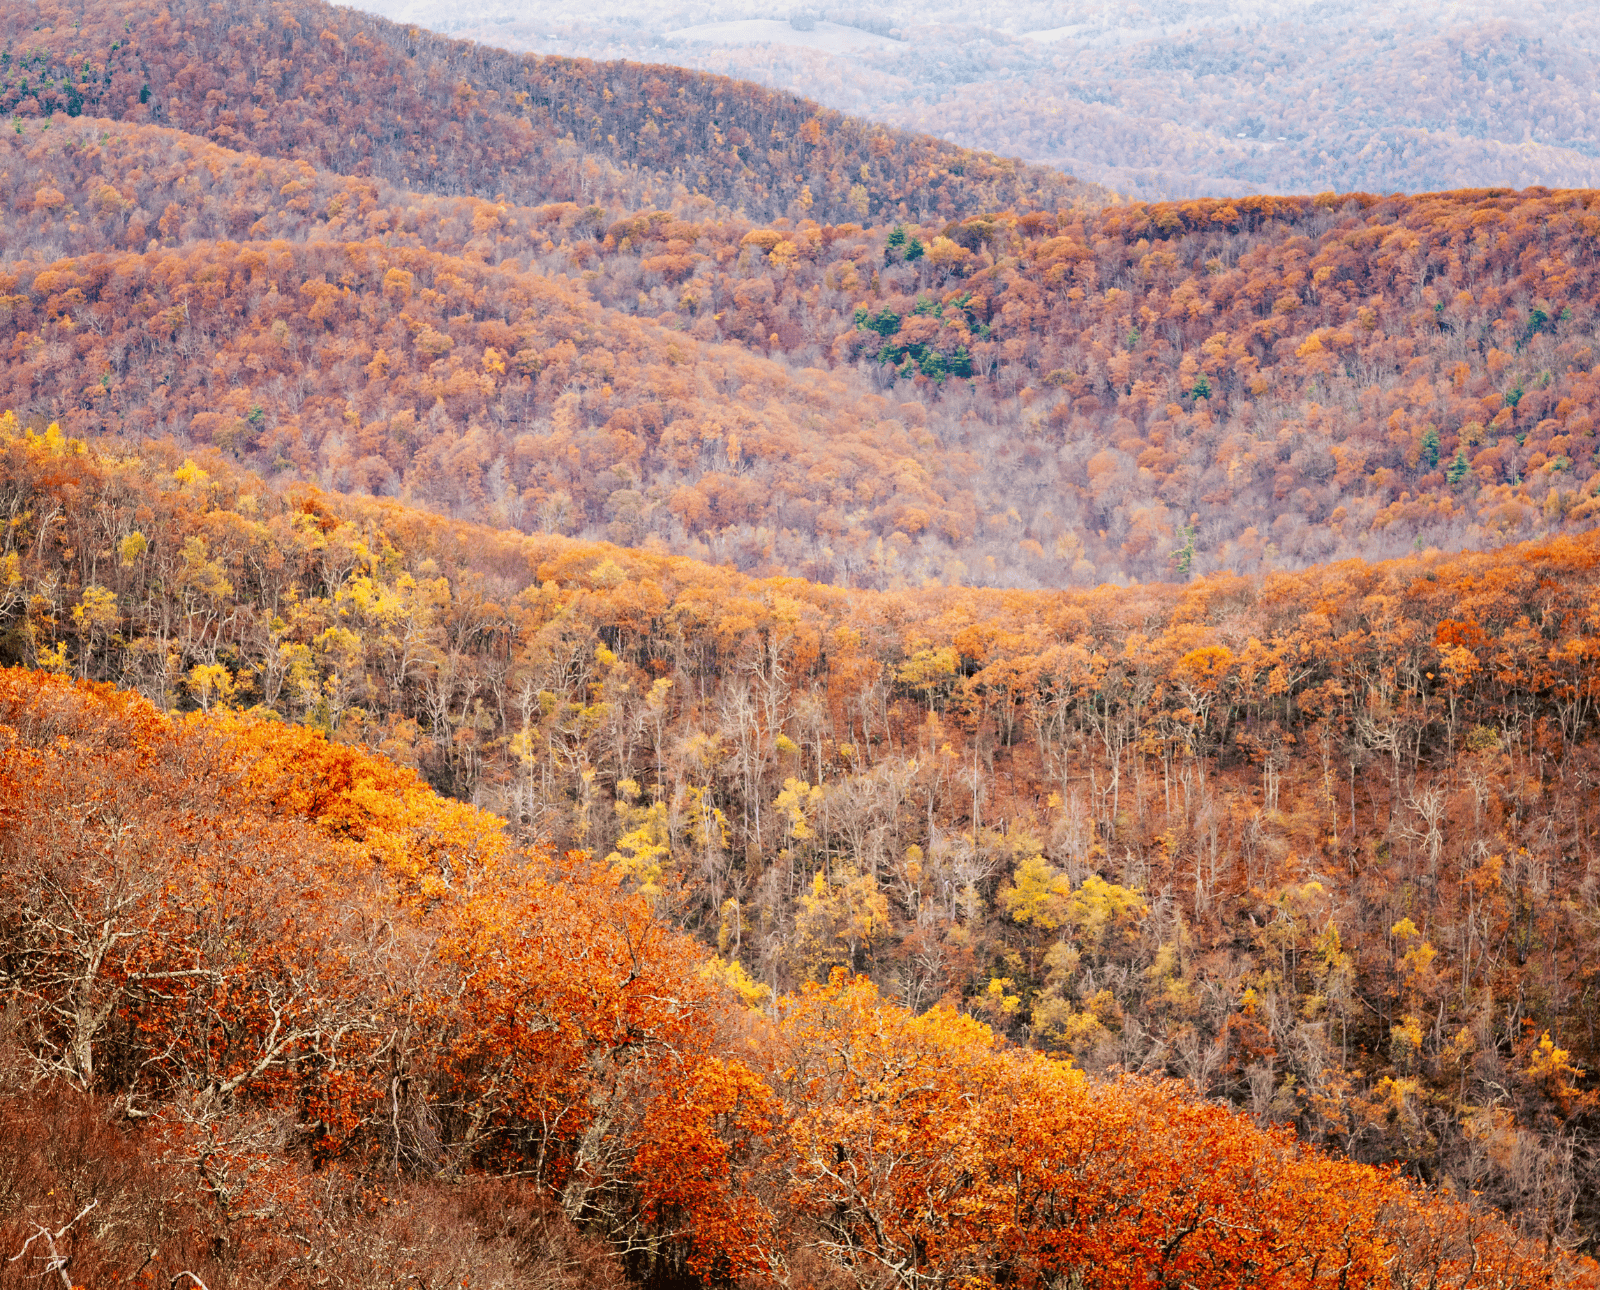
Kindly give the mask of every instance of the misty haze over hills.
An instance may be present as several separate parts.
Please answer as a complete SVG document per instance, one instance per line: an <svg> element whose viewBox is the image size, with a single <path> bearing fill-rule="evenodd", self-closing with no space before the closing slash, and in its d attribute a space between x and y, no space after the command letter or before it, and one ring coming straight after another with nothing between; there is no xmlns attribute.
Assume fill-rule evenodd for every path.
<svg viewBox="0 0 1600 1290"><path fill-rule="evenodd" d="M1600 185L1600 96L1592 71L1600 29L1592 7L1578 3L1385 5L1363 0L1321 5L1109 3L927 4L905 9L868 3L806 7L671 0L559 0L536 8L503 0L367 0L357 7L461 37L517 50L653 62L713 71L804 94L829 106L970 146L1049 163L1133 197L1150 199L1335 190L1385 192L1495 186L1578 187Z"/></svg>

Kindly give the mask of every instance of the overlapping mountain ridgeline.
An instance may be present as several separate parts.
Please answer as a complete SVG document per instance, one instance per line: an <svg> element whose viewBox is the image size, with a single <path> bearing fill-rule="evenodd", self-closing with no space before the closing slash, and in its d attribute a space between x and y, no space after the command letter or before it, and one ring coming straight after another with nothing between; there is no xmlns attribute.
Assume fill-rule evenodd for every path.
<svg viewBox="0 0 1600 1290"><path fill-rule="evenodd" d="M1262 1285L1423 1284L1421 1272L1235 1217L1280 1185L1347 1240L1394 1194L1368 1173L1303 1191L1264 1128L1495 1207L1543 1254L1593 1250L1600 1229L1594 1153L1600 863L1595 854L1600 538L1590 535L1498 552L1086 592L845 590L567 538L475 528L384 500L273 488L217 458L208 470L167 445L119 455L5 425L3 600L6 660L146 694L155 706L17 671L5 791L9 977L27 1020L12 1028L31 1060L107 1097L266 1097L290 1162L331 1152L360 1178L440 1176L522 1160L572 1220L638 1259L683 1259L712 1280L725 1221L749 1236L736 1259L777 1259L808 1283L880 1285L885 1265L938 1285L958 1271L1006 1284L1235 1285L1244 1259ZM214 1057L164 1055L180 1013L191 1045L226 1005L147 984L146 911L104 865L153 885L203 851L221 883L247 845L141 820L122 792L179 821L266 810L367 849L271 923L230 932L226 901L200 967L300 974L237 987L257 1018ZM719 1132L690 1218L660 1201L644 1134L702 1053L746 1061L750 1074L705 1093ZM98 714L64 742L38 711L96 713L102 704L141 714L173 797L98 749ZM1463 1268L1458 1233L1405 1250L1451 1262L1450 1285L1586 1284L1590 1265ZM385 948L357 995L330 994L328 971L267 953L316 922L306 945L367 963L339 937L378 937ZM755 1012L718 1038L665 1037L650 1026L710 1026L717 1007L683 983L695 971ZM586 994L623 932L672 956L672 983L623 969ZM592 935L543 910L565 869L589 917L619 928L563 968ZM870 1061L834 1032L793 1032L815 1010L869 1032ZM510 831L363 752L362 745L511 820ZM507 860L512 839L579 849L593 861ZM1079 1085L1060 1058L1092 1073L1183 1081L1184 1097L1143 1083ZM630 989L689 1006L694 1017L637 1018ZM238 891L299 890L291 873L250 866ZM869 985L827 984L835 969L861 973L905 1012L871 1012ZM181 912L160 971L199 955ZM1244 1137L1202 1148L1170 1137L1192 1123ZM448 1227L451 1201L423 1188L412 1201ZM1277 1265L1282 1232L1318 1266ZM670 1118L672 1176L693 1132ZM488 1012L467 1022L458 995L468 981ZM81 927L50 910L82 889ZM1231 1103L1236 1120L1193 1110L1192 1097ZM1265 1160L1201 1174L1236 1149ZM575 1240L552 1211L538 1241ZM34 853L83 869L35 875ZM181 787L231 795L201 809Z"/></svg>
<svg viewBox="0 0 1600 1290"><path fill-rule="evenodd" d="M320 168L447 195L464 194L528 205L556 202L649 205L697 196L758 218L810 215L818 219L952 215L977 209L1048 209L1105 191L1044 167L1033 167L827 111L797 96L715 76L656 66L525 56L447 38L313 0L253 4L243 11L195 0L157 6L142 0L23 0L0 18L6 61L0 112L28 119L58 114L161 124L258 155L306 161Z"/></svg>
<svg viewBox="0 0 1600 1290"><path fill-rule="evenodd" d="M697 74L505 55L308 3L250 9L133 3L6 9L0 166L0 516L0 830L0 1120L50 1132L0 1135L0 1239L19 1286L64 1250L74 1282L191 1276L205 1283L754 1286L1592 1286L1600 1222L1596 659L1600 654L1600 475L1594 463L1596 195L1531 191L1123 205L1074 182Z"/></svg>
<svg viewBox="0 0 1600 1290"><path fill-rule="evenodd" d="M363 0L363 7L498 46L676 63L798 92L849 113L1039 161L1147 200L1344 190L1386 193L1539 184L1568 189L1600 186L1600 122L1595 118L1591 69L1600 29L1586 9L1560 0L1527 0L1513 11L1492 2L1403 11L1362 0L1327 8L1263 9L1231 0L1183 11L1135 0L1012 0L1002 9L983 9L951 0L926 0L914 9L828 4L811 9L826 24L803 32L786 23L721 22L716 6L649 0L548 1L535 12L492 0L466 7L443 0Z"/></svg>
<svg viewBox="0 0 1600 1290"><path fill-rule="evenodd" d="M236 154L169 130L57 116L4 131L8 225L0 313L9 406L83 434L166 435L240 455L261 471L400 497L463 517L637 544L849 584L1056 584L1291 567L1321 559L1505 540L1593 524L1595 213L1588 192L1250 200L982 216L881 227L782 219L762 225L694 206L638 211L563 202L530 207L416 193L287 161Z"/></svg>

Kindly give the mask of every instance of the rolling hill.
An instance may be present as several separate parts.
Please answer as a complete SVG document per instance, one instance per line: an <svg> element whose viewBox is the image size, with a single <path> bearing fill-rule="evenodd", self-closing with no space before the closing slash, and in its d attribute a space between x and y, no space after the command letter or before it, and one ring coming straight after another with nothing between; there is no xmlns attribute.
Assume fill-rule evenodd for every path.
<svg viewBox="0 0 1600 1290"><path fill-rule="evenodd" d="M1494 543L1593 526L1596 521L1593 194L1485 191L1385 199L1356 195L1013 213L874 228L783 219L760 225L687 202L670 211L501 202L434 194L222 148L170 129L55 116L0 136L8 205L0 338L15 357L0 376L0 396L24 418L62 421L71 432L218 445L270 475L401 497L464 518L619 540L846 584L1082 585Z"/></svg>
<svg viewBox="0 0 1600 1290"><path fill-rule="evenodd" d="M139 0L114 5L28 0L0 17L0 37L10 55L0 85L0 111L26 120L58 112L162 124L266 156L305 160L316 166L445 195L467 194L519 203L620 201L644 206L696 195L761 218L815 211L818 218L936 214L975 207L1048 208L1103 192L1062 175L830 113L794 95L668 68L517 56L314 2L258 6L248 23L225 21L211 5L189 0L155 9Z"/></svg>
<svg viewBox="0 0 1600 1290"><path fill-rule="evenodd" d="M180 0L31 1L0 24L0 952L0 1290L58 1272L73 1284L755 1287L1593 1287L1597 1282L1597 605L1596 192L1537 188L1124 202L1080 181L695 70L517 55L303 0L226 11Z"/></svg>

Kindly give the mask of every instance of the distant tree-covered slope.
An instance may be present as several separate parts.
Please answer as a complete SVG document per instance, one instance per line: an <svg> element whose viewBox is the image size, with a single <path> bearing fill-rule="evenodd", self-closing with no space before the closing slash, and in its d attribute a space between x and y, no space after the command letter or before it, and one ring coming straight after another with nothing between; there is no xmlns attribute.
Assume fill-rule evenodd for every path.
<svg viewBox="0 0 1600 1290"><path fill-rule="evenodd" d="M1107 22L1120 8L1101 10L1098 29L1038 46L1044 64L1034 76L973 80L880 116L896 124L1060 165L1125 192L1153 198L1359 190L1385 193L1493 186L1595 187L1600 184L1600 127L1591 72L1600 49L1600 25L1584 4L1548 0L1510 9L1505 5L1421 6L1400 9L1364 4L1297 7L1292 16L1225 5L1119 41Z"/></svg>
<svg viewBox="0 0 1600 1290"><path fill-rule="evenodd" d="M842 34L726 19L770 17L765 9L687 0L560 0L533 13L506 0L363 0L361 7L490 44L543 52L670 62L801 92L835 108L978 147L1055 164L1142 199L1357 189L1382 193L1487 186L1591 187L1600 182L1600 128L1591 91L1600 30L1591 6L1569 0L1532 0L1513 9L1493 0L1394 7L1363 0L1263 7L1241 0L1208 0L1207 4L1030 0L993 7L939 0L909 8L856 0L796 9L846 26Z"/></svg>
<svg viewBox="0 0 1600 1290"><path fill-rule="evenodd" d="M59 111L162 123L263 155L299 158L342 173L389 179L414 189L531 203L625 198L651 204L691 194L766 219L786 214L831 219L944 214L1009 206L1052 209L1075 200L1098 201L1104 192L1066 176L845 117L789 93L666 67L525 56L461 42L312 0L259 0L235 14L197 0L24 0L0 14L0 111L27 118Z"/></svg>
<svg viewBox="0 0 1600 1290"><path fill-rule="evenodd" d="M1 396L25 418L60 419L74 432L216 445L270 474L407 498L454 515L734 560L743 569L878 586L940 582L1053 585L1279 568L1353 555L1475 545L1592 526L1598 520L1595 193L1469 192L1414 198L1253 199L883 225L722 217L689 201L659 209L556 203L533 207L434 194L229 150L168 128L55 117L0 134L0 290Z"/></svg>

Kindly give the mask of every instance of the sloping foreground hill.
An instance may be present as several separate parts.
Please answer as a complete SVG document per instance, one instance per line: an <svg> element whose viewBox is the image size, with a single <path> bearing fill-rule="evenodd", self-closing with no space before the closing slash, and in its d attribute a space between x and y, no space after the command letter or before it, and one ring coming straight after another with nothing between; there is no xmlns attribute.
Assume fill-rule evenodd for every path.
<svg viewBox="0 0 1600 1290"><path fill-rule="evenodd" d="M1096 1072L1162 1074L1359 1161L1393 1163L1500 1205L1531 1238L1591 1250L1600 1227L1593 1158L1600 869L1594 846L1600 543L1593 535L1482 553L1138 588L1049 593L938 588L876 593L745 575L676 556L453 524L390 502L268 487L215 456L198 463L163 449L101 455L54 433L9 437L0 456L0 645L5 659L138 689L165 710L266 710L420 768L437 788L501 811L523 838L585 848L620 886L736 964L751 998L771 998L847 967L919 1013L939 1001Z"/></svg>
<svg viewBox="0 0 1600 1290"><path fill-rule="evenodd" d="M1329 1161L1165 1086L1136 1081L1099 1087L1062 1063L1000 1046L985 1026L941 1009L915 1018L842 973L759 1017L720 994L687 942L581 864L511 852L494 818L438 799L394 766L269 719L219 713L174 720L121 691L10 669L0 673L0 959L8 1000L0 1117L18 1132L0 1139L7 1184L0 1210L9 1285L52 1271L98 1283L143 1277L229 1286L392 1285L396 1276L485 1285L605 1284L620 1270L652 1286L787 1282L999 1285L1352 1287L1450 1285L1471 1289L1593 1284L1594 1269L1521 1247L1503 1226L1374 1170Z"/></svg>
<svg viewBox="0 0 1600 1290"><path fill-rule="evenodd" d="M518 55L452 40L315 0L257 0L241 13L196 0L20 0L0 15L0 39L8 56L0 74L0 111L28 118L59 112L158 122L260 154L299 159L342 173L386 179L410 188L520 202L624 200L650 204L693 195L768 218L786 214L832 219L956 213L1009 206L1053 209L1076 198L1104 200L1104 191L1043 167L1031 167L823 110L807 100L729 79L664 67Z"/></svg>

